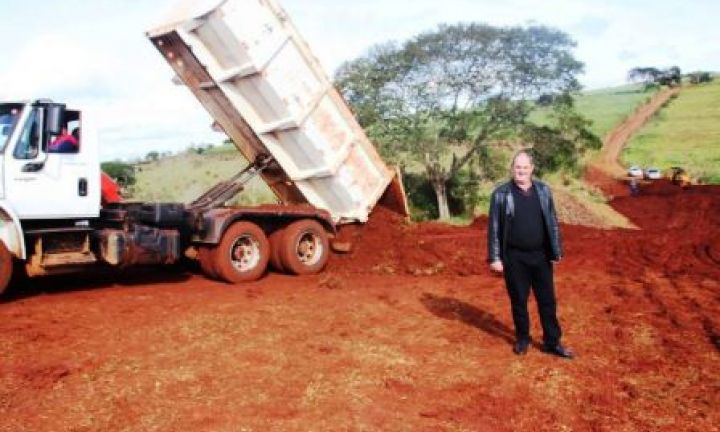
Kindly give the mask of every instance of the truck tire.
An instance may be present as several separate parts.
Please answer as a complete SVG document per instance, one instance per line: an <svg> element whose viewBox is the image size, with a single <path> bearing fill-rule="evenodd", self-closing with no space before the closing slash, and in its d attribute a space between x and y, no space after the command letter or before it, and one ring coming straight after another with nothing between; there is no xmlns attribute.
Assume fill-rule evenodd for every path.
<svg viewBox="0 0 720 432"><path fill-rule="evenodd" d="M1 240L0 242L0 296L4 293L7 288L11 278L13 271L13 261L12 256L5 245Z"/></svg>
<svg viewBox="0 0 720 432"><path fill-rule="evenodd" d="M282 261L281 252L283 243L283 239L285 231L284 228L278 228L269 236L269 240L271 249L270 260L270 264L273 269L281 273L285 273L285 269Z"/></svg>
<svg viewBox="0 0 720 432"><path fill-rule="evenodd" d="M315 274L321 271L325 266L329 258L330 249L327 234L323 227L317 221L310 219L302 219L287 226L284 230L282 246L280 253L284 269L289 273L297 275L304 275Z"/></svg>
<svg viewBox="0 0 720 432"><path fill-rule="evenodd" d="M198 260L201 268L204 274L208 277L212 279L218 279L218 275L216 270L215 270L212 251L212 248L208 246L198 246Z"/></svg>
<svg viewBox="0 0 720 432"><path fill-rule="evenodd" d="M227 229L218 245L212 249L211 255L213 262L213 267L219 279L232 283L236 283L256 280L260 278L266 270L270 255L270 244L263 230L255 224L250 222L236 222Z"/></svg>

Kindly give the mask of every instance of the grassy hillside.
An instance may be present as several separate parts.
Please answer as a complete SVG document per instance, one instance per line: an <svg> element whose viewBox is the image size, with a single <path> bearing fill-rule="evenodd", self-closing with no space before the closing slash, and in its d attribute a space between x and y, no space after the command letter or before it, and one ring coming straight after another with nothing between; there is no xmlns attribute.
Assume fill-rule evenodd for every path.
<svg viewBox="0 0 720 432"><path fill-rule="evenodd" d="M642 166L655 166L661 169L666 169L672 166L681 166L687 169L691 177L707 183L720 183L720 80L712 83L685 87L677 98L672 101L633 138L625 149L622 157L626 164L638 164Z"/></svg>
<svg viewBox="0 0 720 432"><path fill-rule="evenodd" d="M227 145L214 148L206 153L200 154L189 152L176 156L165 158L157 162L138 165L136 169L137 182L132 191L132 199L147 201L190 202L219 181L226 180L246 166L247 162L233 146ZM247 186L245 191L239 195L235 203L245 204L273 203L277 201L274 195L261 179L255 178Z"/></svg>
<svg viewBox="0 0 720 432"><path fill-rule="evenodd" d="M640 105L647 101L657 91L653 90L644 90L640 85L630 85L606 89L594 90L582 93L576 100L576 106L578 111L586 117L593 121L592 130L595 134L602 138L613 128L622 121Z"/></svg>
<svg viewBox="0 0 720 432"><path fill-rule="evenodd" d="M622 121L640 105L646 101L654 94L656 90L645 90L639 85L629 85L617 87L586 91L576 97L576 109L587 118L592 121L591 131L602 138L616 125ZM541 124L545 123L549 112L544 110L536 110L530 118L535 122Z"/></svg>

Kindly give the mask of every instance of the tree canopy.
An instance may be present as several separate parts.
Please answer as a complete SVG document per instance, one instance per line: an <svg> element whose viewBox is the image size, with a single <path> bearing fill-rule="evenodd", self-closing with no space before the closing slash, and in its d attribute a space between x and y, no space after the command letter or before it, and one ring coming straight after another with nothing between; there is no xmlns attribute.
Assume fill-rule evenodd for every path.
<svg viewBox="0 0 720 432"><path fill-rule="evenodd" d="M136 183L135 171L132 165L118 161L112 161L110 162L105 162L101 163L101 170L103 171L112 178L119 184L123 186L130 186Z"/></svg>
<svg viewBox="0 0 720 432"><path fill-rule="evenodd" d="M543 26L515 27L495 27L483 24L440 25L436 30L420 34L402 44L388 43L373 47L366 55L342 65L336 74L336 83L353 108L361 124L380 148L384 156L401 163L420 163L436 194L440 217L449 217L447 186L471 160L486 158L488 146L494 141L518 136L537 100L544 95L566 95L580 88L577 78L584 66L572 56L574 42L563 32Z"/></svg>
<svg viewBox="0 0 720 432"><path fill-rule="evenodd" d="M628 80L635 82L641 82L645 84L645 86L661 86L659 85L675 86L681 84L682 76L681 69L676 66L665 69L661 69L654 67L635 67L628 72Z"/></svg>

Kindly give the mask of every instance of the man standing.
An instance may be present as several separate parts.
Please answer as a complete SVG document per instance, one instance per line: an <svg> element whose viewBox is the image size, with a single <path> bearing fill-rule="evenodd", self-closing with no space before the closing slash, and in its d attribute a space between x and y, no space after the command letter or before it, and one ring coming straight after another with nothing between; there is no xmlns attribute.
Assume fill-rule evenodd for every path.
<svg viewBox="0 0 720 432"><path fill-rule="evenodd" d="M561 331L556 312L556 303L553 276L553 264L560 261L562 254L560 232L551 192L548 186L532 178L534 168L533 159L524 149L515 155L511 163L512 180L495 189L491 198L488 232L488 261L492 270L503 274L510 299L516 339L513 351L519 355L525 354L531 341L529 330L529 318L527 304L531 286L537 302L543 331L543 351L571 360L575 354L560 344Z"/></svg>

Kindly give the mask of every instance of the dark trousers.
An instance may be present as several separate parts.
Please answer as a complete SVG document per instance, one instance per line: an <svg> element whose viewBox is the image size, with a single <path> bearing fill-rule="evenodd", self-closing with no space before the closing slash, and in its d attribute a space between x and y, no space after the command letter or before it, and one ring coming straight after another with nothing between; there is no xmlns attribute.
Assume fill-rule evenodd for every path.
<svg viewBox="0 0 720 432"><path fill-rule="evenodd" d="M557 316L552 264L548 259L544 251L524 251L509 249L504 260L504 276L511 303L512 314L517 340L530 340L530 325L527 305L531 286L536 299L543 332L543 340L546 345L553 346L560 342L561 331Z"/></svg>

